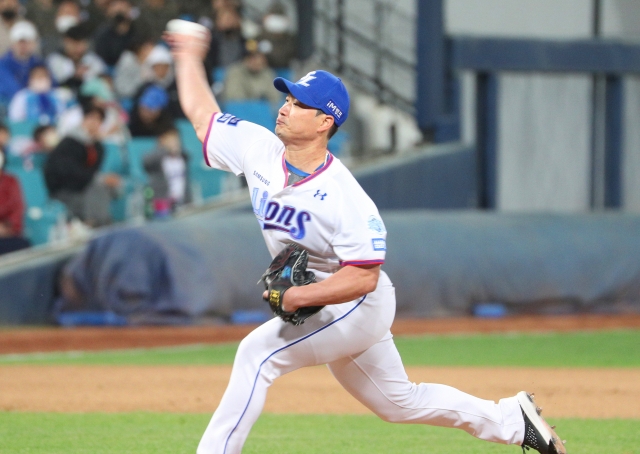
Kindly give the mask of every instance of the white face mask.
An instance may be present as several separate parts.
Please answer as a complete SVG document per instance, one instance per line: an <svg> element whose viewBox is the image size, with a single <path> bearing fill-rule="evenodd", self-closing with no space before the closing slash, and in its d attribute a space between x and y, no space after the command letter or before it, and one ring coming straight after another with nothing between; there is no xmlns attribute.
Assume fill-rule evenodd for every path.
<svg viewBox="0 0 640 454"><path fill-rule="evenodd" d="M51 80L47 78L38 77L40 78L33 79L29 83L29 89L36 93L41 93L48 92L51 88Z"/></svg>
<svg viewBox="0 0 640 454"><path fill-rule="evenodd" d="M272 33L286 33L289 29L289 19L287 16L275 14L270 14L264 18L263 22L263 26L266 31Z"/></svg>
<svg viewBox="0 0 640 454"><path fill-rule="evenodd" d="M80 22L76 16L67 15L63 15L56 18L55 22L55 26L57 31L62 34L72 27L78 24Z"/></svg>

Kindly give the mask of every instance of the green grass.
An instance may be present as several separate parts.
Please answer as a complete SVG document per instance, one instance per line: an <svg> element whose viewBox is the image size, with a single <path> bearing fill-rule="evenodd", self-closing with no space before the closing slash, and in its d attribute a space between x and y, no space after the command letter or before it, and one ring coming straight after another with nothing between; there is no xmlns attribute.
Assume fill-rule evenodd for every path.
<svg viewBox="0 0 640 454"><path fill-rule="evenodd" d="M0 412L0 453L94 454L121 453L194 453L198 442L210 418L210 414L165 414L161 413L75 414ZM394 425L383 422L372 416L334 415L280 415L264 414L259 418L242 453L290 453L319 454L342 453L356 454L431 453L481 454L520 453L519 448L482 442L458 430L410 425ZM640 367L640 331L617 331L541 334L516 334L398 337L396 342L406 365L524 366L577 367ZM225 344L85 353L78 352L17 355L0 355L0 365L30 364L181 365L231 364L238 344ZM640 420L604 420L552 419L572 454L594 454L602 452L621 454L640 454Z"/></svg>
<svg viewBox="0 0 640 454"><path fill-rule="evenodd" d="M640 330L620 330L615 331L531 334L452 335L440 336L398 337L395 340L405 365L514 366L547 367L640 367ZM76 352L12 355L0 355L0 365L21 364L34 364L177 365L208 365L232 363L237 344L195 345L178 347L97 352Z"/></svg>
<svg viewBox="0 0 640 454"><path fill-rule="evenodd" d="M0 414L0 452L5 453L90 454L135 453L139 454L182 453L193 453L211 415L134 413L118 414L35 414L10 412ZM242 453L326 454L331 453L367 454L421 453L440 454L520 453L519 448L482 442L458 430L412 425L394 425L383 422L372 416L294 415L277 415L265 414L259 418ZM567 447L575 454L598 454L602 452L624 454L638 453L640 442L640 420L601 420L555 419L560 435L568 440Z"/></svg>

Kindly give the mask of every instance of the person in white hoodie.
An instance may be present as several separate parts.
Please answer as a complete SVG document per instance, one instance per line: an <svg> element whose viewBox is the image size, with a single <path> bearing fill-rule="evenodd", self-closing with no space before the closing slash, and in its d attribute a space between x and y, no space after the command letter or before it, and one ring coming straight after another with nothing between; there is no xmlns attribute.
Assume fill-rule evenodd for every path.
<svg viewBox="0 0 640 454"><path fill-rule="evenodd" d="M99 76L107 71L107 67L101 58L94 52L90 50L88 30L81 24L70 27L63 35L63 45L60 51L50 54L47 59L47 64L56 83L62 86L66 86L75 91L77 91L84 81L90 80Z"/></svg>
<svg viewBox="0 0 640 454"><path fill-rule="evenodd" d="M122 99L131 99L145 82L145 62L155 48L155 44L152 39L142 36L138 36L131 44L130 48L123 53L117 63L114 69L114 88L118 97Z"/></svg>

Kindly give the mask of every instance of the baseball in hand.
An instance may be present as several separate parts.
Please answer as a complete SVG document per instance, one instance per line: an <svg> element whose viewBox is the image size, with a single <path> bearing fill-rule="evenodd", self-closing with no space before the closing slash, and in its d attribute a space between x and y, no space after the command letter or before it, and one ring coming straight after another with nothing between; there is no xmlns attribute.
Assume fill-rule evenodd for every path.
<svg viewBox="0 0 640 454"><path fill-rule="evenodd" d="M201 36L204 34L208 33L208 29L204 26L197 23L184 20L180 19L172 19L167 23L166 30L171 33L195 36Z"/></svg>

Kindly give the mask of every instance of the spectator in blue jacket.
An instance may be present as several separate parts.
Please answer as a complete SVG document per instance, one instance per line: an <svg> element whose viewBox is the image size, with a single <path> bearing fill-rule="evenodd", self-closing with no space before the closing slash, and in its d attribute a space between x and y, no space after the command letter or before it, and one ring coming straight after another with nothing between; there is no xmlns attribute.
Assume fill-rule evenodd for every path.
<svg viewBox="0 0 640 454"><path fill-rule="evenodd" d="M15 94L20 90L27 87L29 79L29 73L34 66L43 64L42 59L37 55L38 49L38 33L34 25L27 21L21 21L14 24L10 31L11 49L0 58L0 96L0 100L7 104Z"/></svg>
<svg viewBox="0 0 640 454"><path fill-rule="evenodd" d="M16 93L9 104L8 115L9 119L13 122L30 121L37 122L41 124L53 124L57 121L58 117L66 107L67 103L71 101L71 92L67 90L58 88L58 89L52 87L52 81L47 67L43 65L36 65L31 69L28 86Z"/></svg>

